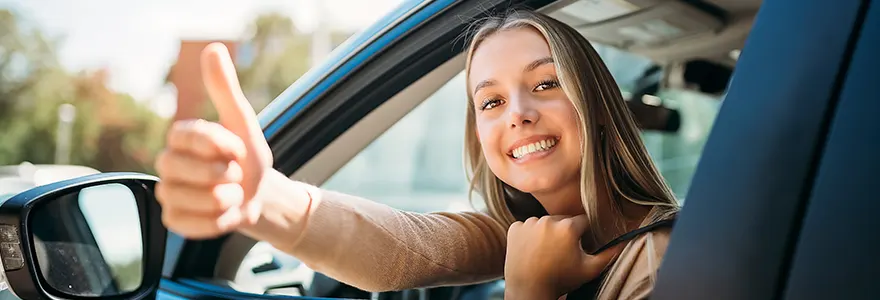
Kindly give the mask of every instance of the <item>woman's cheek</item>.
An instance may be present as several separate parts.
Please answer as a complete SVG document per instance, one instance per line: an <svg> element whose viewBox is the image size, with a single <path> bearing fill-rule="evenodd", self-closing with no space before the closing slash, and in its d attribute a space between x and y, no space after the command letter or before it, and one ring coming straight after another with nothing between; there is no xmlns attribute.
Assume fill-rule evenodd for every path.
<svg viewBox="0 0 880 300"><path fill-rule="evenodd" d="M489 167L493 172L497 174L497 172L504 161L506 154L501 152L502 147L499 132L495 132L491 126L487 126L484 123L482 126L478 125L477 128L477 137L480 142L483 153Z"/></svg>

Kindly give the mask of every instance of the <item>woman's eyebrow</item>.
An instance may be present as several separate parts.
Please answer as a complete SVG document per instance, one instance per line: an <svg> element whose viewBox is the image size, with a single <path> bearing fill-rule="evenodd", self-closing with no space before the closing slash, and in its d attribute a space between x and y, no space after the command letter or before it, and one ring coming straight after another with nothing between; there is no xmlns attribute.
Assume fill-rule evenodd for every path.
<svg viewBox="0 0 880 300"><path fill-rule="evenodd" d="M550 64L554 63L554 58L547 56L549 57L544 57L536 60L530 63L525 67L523 72L530 72L541 66L546 64ZM475 87L473 92L474 96L479 90L483 88L492 86L497 83L493 80L489 79L485 80L479 82Z"/></svg>
<svg viewBox="0 0 880 300"><path fill-rule="evenodd" d="M523 72L525 73L530 72L543 65L548 64L554 63L554 59L553 58L548 56L548 57L541 58L534 61L530 63L525 67Z"/></svg>
<svg viewBox="0 0 880 300"><path fill-rule="evenodd" d="M489 79L490 80L484 80L478 83L475 87L473 93L473 95L476 95L479 90L483 88L492 86L496 84L497 83L493 80Z"/></svg>

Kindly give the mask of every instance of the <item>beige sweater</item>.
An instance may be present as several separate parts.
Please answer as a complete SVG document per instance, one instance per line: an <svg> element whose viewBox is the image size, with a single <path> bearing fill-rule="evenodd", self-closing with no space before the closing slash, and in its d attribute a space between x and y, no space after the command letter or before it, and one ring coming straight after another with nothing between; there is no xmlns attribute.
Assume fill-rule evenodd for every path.
<svg viewBox="0 0 880 300"><path fill-rule="evenodd" d="M503 277L507 227L484 214L471 212L422 214L400 211L388 206L350 195L324 190L276 176L274 197L286 196L290 201L267 201L263 217L257 226L242 231L251 236L269 242L275 247L296 257L315 270L340 281L368 291L387 291L436 286L468 284L495 280ZM651 291L655 280L655 274L667 246L669 237L669 229L658 229L642 235L630 242L616 261L614 268L623 268L629 272L612 272L619 275L610 277L600 299L645 299ZM309 195L302 195L303 187L307 189Z"/></svg>

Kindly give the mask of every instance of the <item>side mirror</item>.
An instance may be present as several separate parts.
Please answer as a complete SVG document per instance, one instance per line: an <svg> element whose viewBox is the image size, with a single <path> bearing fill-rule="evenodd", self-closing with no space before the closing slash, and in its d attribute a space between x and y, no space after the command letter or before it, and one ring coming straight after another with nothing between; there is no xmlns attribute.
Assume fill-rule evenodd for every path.
<svg viewBox="0 0 880 300"><path fill-rule="evenodd" d="M15 296L25 299L76 299L91 298L114 299L154 299L160 281L167 230L162 226L160 208L153 195L153 189L158 179L149 175L134 173L101 173L36 187L11 197L0 205L0 278L0 288L9 289Z"/></svg>

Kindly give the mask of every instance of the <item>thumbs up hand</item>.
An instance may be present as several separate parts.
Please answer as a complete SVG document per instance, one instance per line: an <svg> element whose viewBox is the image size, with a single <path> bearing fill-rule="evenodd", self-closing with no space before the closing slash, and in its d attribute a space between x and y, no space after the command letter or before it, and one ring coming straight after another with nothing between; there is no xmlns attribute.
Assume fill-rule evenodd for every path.
<svg viewBox="0 0 880 300"><path fill-rule="evenodd" d="M256 196L261 183L268 172L272 170L272 154L263 134L254 111L241 90L228 50L222 44L216 43L206 47L202 54L202 66L203 78L209 95L219 115L220 123L214 123L202 120L187 120L175 122L168 133L166 149L158 156L155 165L161 181L156 188L156 196L163 208L163 222L169 230L189 238L208 238L217 236L246 225L256 223L260 216L262 203Z"/></svg>

